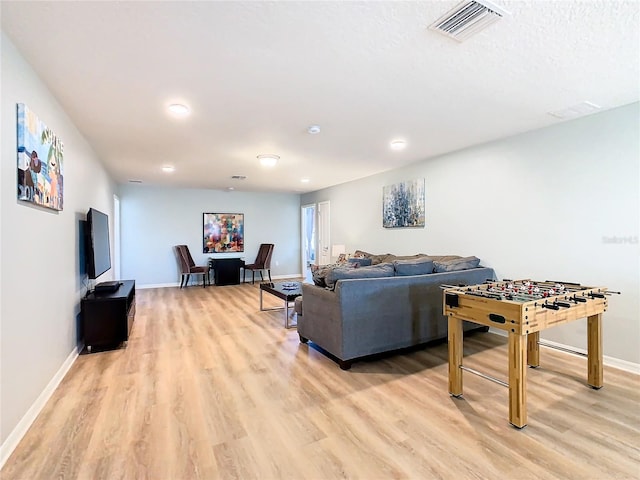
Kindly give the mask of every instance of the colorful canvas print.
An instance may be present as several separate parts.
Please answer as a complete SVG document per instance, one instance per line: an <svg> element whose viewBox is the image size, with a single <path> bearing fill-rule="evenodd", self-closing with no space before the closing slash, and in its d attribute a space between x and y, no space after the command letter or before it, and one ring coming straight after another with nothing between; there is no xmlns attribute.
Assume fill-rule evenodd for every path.
<svg viewBox="0 0 640 480"><path fill-rule="evenodd" d="M63 209L63 143L25 104L17 104L17 145L18 177L17 182L18 192L18 199L59 211Z"/></svg>
<svg viewBox="0 0 640 480"><path fill-rule="evenodd" d="M203 213L203 253L244 252L244 214L230 213Z"/></svg>
<svg viewBox="0 0 640 480"><path fill-rule="evenodd" d="M383 187L383 227L388 228L417 227L425 227L425 179L417 179Z"/></svg>

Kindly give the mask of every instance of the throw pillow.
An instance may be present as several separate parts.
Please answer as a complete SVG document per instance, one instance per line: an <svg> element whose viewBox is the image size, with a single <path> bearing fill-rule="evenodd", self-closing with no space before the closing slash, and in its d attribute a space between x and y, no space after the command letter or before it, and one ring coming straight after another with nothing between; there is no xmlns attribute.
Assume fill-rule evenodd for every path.
<svg viewBox="0 0 640 480"><path fill-rule="evenodd" d="M444 263L462 258L461 256L454 255L450 255L438 256L430 255L430 258L435 262L439 262Z"/></svg>
<svg viewBox="0 0 640 480"><path fill-rule="evenodd" d="M391 277L394 276L394 269L392 264L381 264L379 265L375 265L356 268L333 268L328 274L325 279L327 288L334 289L337 281L344 279L371 278Z"/></svg>
<svg viewBox="0 0 640 480"><path fill-rule="evenodd" d="M376 265L384 263L389 263L396 259L395 255L388 253L384 254L372 255L369 257L372 261L372 265Z"/></svg>
<svg viewBox="0 0 640 480"><path fill-rule="evenodd" d="M315 285L322 287L326 287L325 278L331 265L324 265L320 266L311 264L310 267L311 272L313 281Z"/></svg>
<svg viewBox="0 0 640 480"><path fill-rule="evenodd" d="M359 257L355 258L353 257L348 259L349 264L353 264L357 267L371 266L372 262L370 258L361 258Z"/></svg>
<svg viewBox="0 0 640 480"><path fill-rule="evenodd" d="M465 270L474 268L479 267L480 259L474 256L464 257L444 262L434 261L435 271L437 273L449 272L454 271Z"/></svg>
<svg viewBox="0 0 640 480"><path fill-rule="evenodd" d="M358 265L340 264L334 263L336 264L318 265L310 265L310 268L314 284L321 287L327 287L326 279L329 273L334 269L338 268L342 268L353 269Z"/></svg>
<svg viewBox="0 0 640 480"><path fill-rule="evenodd" d="M419 258L410 260L396 260L393 262L395 273L395 275L400 276L421 275L433 273L434 269L434 263L432 259L428 257Z"/></svg>

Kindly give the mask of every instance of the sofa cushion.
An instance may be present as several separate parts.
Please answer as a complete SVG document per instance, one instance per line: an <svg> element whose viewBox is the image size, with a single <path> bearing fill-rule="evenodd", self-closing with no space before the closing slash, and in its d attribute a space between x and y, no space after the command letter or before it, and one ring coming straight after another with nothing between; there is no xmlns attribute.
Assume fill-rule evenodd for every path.
<svg viewBox="0 0 640 480"><path fill-rule="evenodd" d="M480 259L474 256L470 256L468 257L463 257L456 259L445 261L434 261L434 271L438 273L456 271L462 270L466 270L479 267Z"/></svg>
<svg viewBox="0 0 640 480"><path fill-rule="evenodd" d="M372 259L368 258L353 257L348 259L348 263L356 265L358 267L368 266L372 265Z"/></svg>
<svg viewBox="0 0 640 480"><path fill-rule="evenodd" d="M378 265L366 266L358 268L343 268L345 267L334 268L330 270L325 279L326 286L331 289L335 288L335 284L338 280L345 279L372 278L390 277L394 276L394 269L393 265L387 263Z"/></svg>
<svg viewBox="0 0 640 480"><path fill-rule="evenodd" d="M433 273L434 269L434 263L432 259L428 257L421 257L416 259L406 260L395 260L393 263L396 276L401 276L420 275Z"/></svg>

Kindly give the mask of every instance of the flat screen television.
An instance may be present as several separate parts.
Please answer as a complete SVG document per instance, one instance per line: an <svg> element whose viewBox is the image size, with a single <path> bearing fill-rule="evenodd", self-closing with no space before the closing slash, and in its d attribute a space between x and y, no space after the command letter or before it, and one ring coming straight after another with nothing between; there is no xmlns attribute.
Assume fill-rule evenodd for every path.
<svg viewBox="0 0 640 480"><path fill-rule="evenodd" d="M86 256L87 274L90 279L95 279L111 268L110 253L109 230L109 220L107 215L95 209L91 208L87 213L86 238Z"/></svg>

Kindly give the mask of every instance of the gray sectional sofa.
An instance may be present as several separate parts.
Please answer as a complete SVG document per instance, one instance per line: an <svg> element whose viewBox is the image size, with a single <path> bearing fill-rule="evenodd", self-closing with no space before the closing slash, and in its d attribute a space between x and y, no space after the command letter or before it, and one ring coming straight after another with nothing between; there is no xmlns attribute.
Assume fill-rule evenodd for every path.
<svg viewBox="0 0 640 480"><path fill-rule="evenodd" d="M329 288L312 284L303 284L302 307L303 314L299 316L297 327L301 343L311 341L332 356L343 370L350 368L353 361L362 357L405 348L447 337L447 320L443 315L443 295L441 285L479 284L496 277L492 268L480 267L450 271L441 271L452 267L442 264L438 269L443 273L426 273L414 275L421 267L415 268L412 261L406 260L353 269L353 274L346 269L329 279ZM477 324L465 324L465 330L478 329ZM371 275L369 270L380 270L380 276Z"/></svg>

